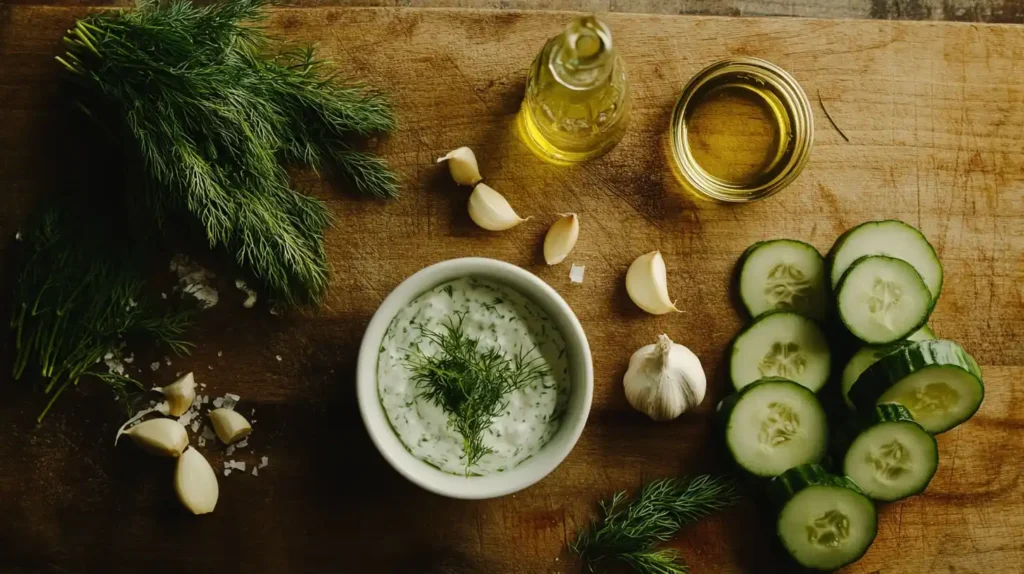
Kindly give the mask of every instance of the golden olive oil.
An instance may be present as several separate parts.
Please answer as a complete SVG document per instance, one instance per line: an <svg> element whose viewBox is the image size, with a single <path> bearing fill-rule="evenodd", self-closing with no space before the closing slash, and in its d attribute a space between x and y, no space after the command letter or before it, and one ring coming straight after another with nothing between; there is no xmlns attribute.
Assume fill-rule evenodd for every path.
<svg viewBox="0 0 1024 574"><path fill-rule="evenodd" d="M613 48L611 33L605 25L591 16L574 20L564 33L549 40L533 63L528 74L525 97L518 120L521 135L531 149L542 158L558 163L578 162L599 156L610 150L624 135L629 119L630 108L628 79L624 65Z"/></svg>

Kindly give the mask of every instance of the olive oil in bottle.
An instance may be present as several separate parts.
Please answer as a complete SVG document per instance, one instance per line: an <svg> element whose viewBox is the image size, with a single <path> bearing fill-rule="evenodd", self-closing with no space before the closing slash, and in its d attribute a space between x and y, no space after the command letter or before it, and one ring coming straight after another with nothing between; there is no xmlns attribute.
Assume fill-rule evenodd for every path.
<svg viewBox="0 0 1024 574"><path fill-rule="evenodd" d="M630 109L628 79L622 60L613 49L611 32L604 24L592 17L585 17L574 20L562 34L549 40L531 66L527 80L525 98L517 121L523 138L531 150L543 158L558 163L578 162L602 155L619 142L626 130Z"/></svg>

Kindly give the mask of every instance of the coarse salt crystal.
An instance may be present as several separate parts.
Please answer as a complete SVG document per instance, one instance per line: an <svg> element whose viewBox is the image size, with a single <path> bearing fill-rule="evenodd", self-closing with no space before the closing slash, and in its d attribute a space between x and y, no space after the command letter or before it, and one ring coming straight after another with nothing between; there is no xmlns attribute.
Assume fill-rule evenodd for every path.
<svg viewBox="0 0 1024 574"><path fill-rule="evenodd" d="M283 359L281 355L276 355L275 357L278 362L282 361Z"/></svg>
<svg viewBox="0 0 1024 574"><path fill-rule="evenodd" d="M230 445L226 448L225 453L226 455L230 455L234 453L235 447L234 445Z"/></svg>
<svg viewBox="0 0 1024 574"><path fill-rule="evenodd" d="M225 477L230 475L232 471L230 468L225 468L223 472L223 473Z"/></svg>
<svg viewBox="0 0 1024 574"><path fill-rule="evenodd" d="M170 358L166 356L164 356L163 359L167 366L173 365L172 364L172 362Z"/></svg>
<svg viewBox="0 0 1024 574"><path fill-rule="evenodd" d="M150 364L151 371L155 371L159 369L161 365L159 361Z"/></svg>
<svg viewBox="0 0 1024 574"><path fill-rule="evenodd" d="M573 283L579 284L583 282L585 269L585 265L578 265L574 263L571 267L570 272L570 281Z"/></svg>
<svg viewBox="0 0 1024 574"><path fill-rule="evenodd" d="M217 354L218 357L222 357L223 356L223 352L222 351L218 351Z"/></svg>
<svg viewBox="0 0 1024 574"><path fill-rule="evenodd" d="M216 408L221 408L225 400L221 397L216 397L218 398L213 399L213 406Z"/></svg>
<svg viewBox="0 0 1024 574"><path fill-rule="evenodd" d="M247 285L245 281L241 279L237 279L235 283L236 288L244 292L247 297L243 303L243 307L248 308L252 308L256 302L258 297L258 293Z"/></svg>
<svg viewBox="0 0 1024 574"><path fill-rule="evenodd" d="M200 383L200 385L199 385L201 389L205 389L207 385L204 383Z"/></svg>
<svg viewBox="0 0 1024 574"><path fill-rule="evenodd" d="M263 456L259 465L258 464L258 468L263 468L269 465L269 459L267 456Z"/></svg>
<svg viewBox="0 0 1024 574"><path fill-rule="evenodd" d="M246 438L236 444L236 448L241 449L246 448L248 445L248 438Z"/></svg>
<svg viewBox="0 0 1024 574"><path fill-rule="evenodd" d="M197 420L197 421L192 422L191 427L193 433L197 433L199 430L201 422Z"/></svg>
<svg viewBox="0 0 1024 574"><path fill-rule="evenodd" d="M15 235L15 240L20 242L21 241L23 240L23 235L21 231L17 231Z"/></svg>
<svg viewBox="0 0 1024 574"><path fill-rule="evenodd" d="M167 299L167 294L163 292L161 294L161 298L165 300Z"/></svg>
<svg viewBox="0 0 1024 574"><path fill-rule="evenodd" d="M134 353L133 353L128 357L122 360L127 364L131 364L135 361Z"/></svg>
<svg viewBox="0 0 1024 574"><path fill-rule="evenodd" d="M240 396L230 393L226 393L222 404L223 408L229 409L233 410L236 405L240 399Z"/></svg>
<svg viewBox="0 0 1024 574"><path fill-rule="evenodd" d="M252 475L254 476L258 476L258 469L257 467L253 467L252 470Z"/></svg>

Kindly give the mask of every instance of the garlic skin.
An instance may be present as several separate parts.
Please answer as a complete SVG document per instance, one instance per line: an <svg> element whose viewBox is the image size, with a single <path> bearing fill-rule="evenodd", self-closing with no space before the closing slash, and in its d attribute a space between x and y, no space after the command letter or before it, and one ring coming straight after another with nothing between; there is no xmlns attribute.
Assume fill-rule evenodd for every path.
<svg viewBox="0 0 1024 574"><path fill-rule="evenodd" d="M580 227L579 218L575 212L561 216L549 229L545 237L543 249L545 261L549 265L554 265L560 263L571 253L578 239Z"/></svg>
<svg viewBox="0 0 1024 574"><path fill-rule="evenodd" d="M666 265L660 251L653 251L637 258L630 266L626 275L626 289L632 301L643 310L651 314L660 315L679 310L675 306L668 293Z"/></svg>
<svg viewBox="0 0 1024 574"><path fill-rule="evenodd" d="M504 197L492 188L480 182L475 187L468 200L468 211L471 218L481 228L492 231L501 231L509 229L527 220L519 216Z"/></svg>
<svg viewBox="0 0 1024 574"><path fill-rule="evenodd" d="M168 405L167 414L177 417L185 413L191 406L195 398L195 389L196 385L193 373L189 372L170 385L163 387L153 387L153 391L162 393L165 397L165 401Z"/></svg>
<svg viewBox="0 0 1024 574"><path fill-rule="evenodd" d="M457 184L467 186L474 186L484 179L480 174L477 161L474 153L469 147L460 147L437 159L437 163L448 162L449 171L453 179Z"/></svg>
<svg viewBox="0 0 1024 574"><path fill-rule="evenodd" d="M195 515L207 514L213 511L219 497L219 487L216 475L211 466L202 454L190 447L179 457L175 471L174 482L174 488L180 502Z"/></svg>
<svg viewBox="0 0 1024 574"><path fill-rule="evenodd" d="M633 408L646 414L655 421L668 421L697 406L703 401L706 391L706 376L698 357L686 347L672 342L667 335L661 334L656 343L642 347L633 354L623 381L626 397Z"/></svg>
<svg viewBox="0 0 1024 574"><path fill-rule="evenodd" d="M218 408L208 414L215 432L220 440L226 444L232 444L242 439L250 434L252 430L250 423L240 414L232 409L222 408Z"/></svg>
<svg viewBox="0 0 1024 574"><path fill-rule="evenodd" d="M153 455L169 457L179 457L188 445L189 441L186 429L175 420L166 418L158 418L145 421L123 432L123 434L129 436L133 442L145 451Z"/></svg>

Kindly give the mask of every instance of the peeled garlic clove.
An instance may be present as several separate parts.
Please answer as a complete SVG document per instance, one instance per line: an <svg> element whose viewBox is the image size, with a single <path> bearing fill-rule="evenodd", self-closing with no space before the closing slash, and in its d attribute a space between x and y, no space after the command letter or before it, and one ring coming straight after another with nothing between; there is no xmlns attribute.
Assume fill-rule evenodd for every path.
<svg viewBox="0 0 1024 574"><path fill-rule="evenodd" d="M626 284L627 292L634 303L646 312L657 315L678 311L668 294L666 265L660 251L653 251L637 258L628 269L626 276Z"/></svg>
<svg viewBox="0 0 1024 574"><path fill-rule="evenodd" d="M564 215L551 226L546 234L543 248L545 261L549 265L554 265L563 261L573 249L578 239L580 226L578 216L574 213Z"/></svg>
<svg viewBox="0 0 1024 574"><path fill-rule="evenodd" d="M471 149L467 147L460 147L450 152L437 160L437 163L448 161L448 167L454 181L459 185L474 186L483 179L479 172L478 165L475 155Z"/></svg>
<svg viewBox="0 0 1024 574"><path fill-rule="evenodd" d="M165 387L156 387L151 390L162 393L165 397L168 408L168 414L175 417L180 416L186 412L192 404L195 398L195 383L193 373L189 372L174 383Z"/></svg>
<svg viewBox="0 0 1024 574"><path fill-rule="evenodd" d="M658 337L657 343L642 347L633 354L623 381L626 397L633 408L646 414L655 421L668 421L697 406L703 401L706 393L706 376L698 357L686 347L672 342L668 336L663 334Z"/></svg>
<svg viewBox="0 0 1024 574"><path fill-rule="evenodd" d="M175 471L174 484L175 491L179 500L188 510L197 515L209 513L214 510L219 496L219 485L215 474L211 466L202 454L193 448L189 448L180 455Z"/></svg>
<svg viewBox="0 0 1024 574"><path fill-rule="evenodd" d="M240 440L250 434L252 430L250 423L241 415L232 409L222 408L213 410L208 414L213 427L219 439L226 444L232 444Z"/></svg>
<svg viewBox="0 0 1024 574"><path fill-rule="evenodd" d="M186 429L174 419L157 418L145 421L122 432L131 438L133 442L147 452L158 456L177 457L185 450L189 442Z"/></svg>
<svg viewBox="0 0 1024 574"><path fill-rule="evenodd" d="M527 220L519 216L504 197L486 184L480 183L474 187L468 202L468 209L471 219L481 228L492 231L501 231L509 229Z"/></svg>

